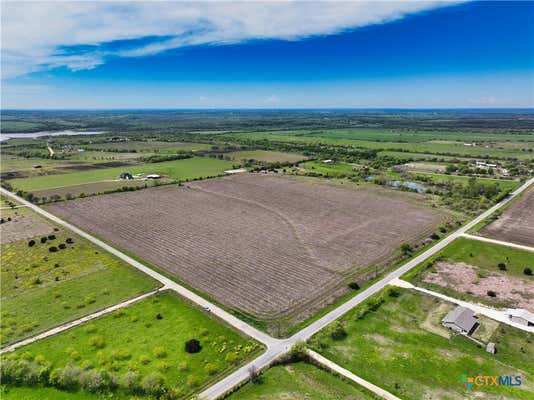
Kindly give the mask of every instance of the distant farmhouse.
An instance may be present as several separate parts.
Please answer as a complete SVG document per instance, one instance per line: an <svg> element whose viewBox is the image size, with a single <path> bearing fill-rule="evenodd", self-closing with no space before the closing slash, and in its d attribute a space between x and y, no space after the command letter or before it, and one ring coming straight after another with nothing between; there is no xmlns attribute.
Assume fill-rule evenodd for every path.
<svg viewBox="0 0 534 400"><path fill-rule="evenodd" d="M128 172L122 172L119 176L120 179L125 180L132 180L133 178L132 174Z"/></svg>
<svg viewBox="0 0 534 400"><path fill-rule="evenodd" d="M527 326L534 326L534 314L524 309L507 309L505 312L509 319L512 322Z"/></svg>
<svg viewBox="0 0 534 400"><path fill-rule="evenodd" d="M470 335L475 330L478 325L478 320L474 313L474 311L468 308L459 306L451 311L443 318L442 323L443 326L465 335Z"/></svg>

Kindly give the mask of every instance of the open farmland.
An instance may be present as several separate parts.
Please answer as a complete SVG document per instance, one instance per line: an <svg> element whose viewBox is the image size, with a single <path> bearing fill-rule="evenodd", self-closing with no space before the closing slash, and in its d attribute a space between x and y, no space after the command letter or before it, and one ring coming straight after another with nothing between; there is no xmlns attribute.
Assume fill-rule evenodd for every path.
<svg viewBox="0 0 534 400"><path fill-rule="evenodd" d="M71 202L51 205L49 209L81 227L97 234L114 244L165 270L196 289L200 290L227 306L263 319L282 317L295 312L301 318L318 309L325 301L346 292L346 279L355 278L362 281L370 278L368 266L385 265L397 255L401 242L417 242L432 232L447 216L441 212L423 205L424 197L410 193L395 192L368 185L359 186L352 190L320 184L318 180L300 180L261 175L242 175L192 183L182 187L165 187L137 192L82 199Z"/></svg>
<svg viewBox="0 0 534 400"><path fill-rule="evenodd" d="M232 163L227 161L209 158L194 158L155 163L149 163L137 165L108 168L67 173L58 175L49 175L33 177L26 179L14 179L9 182L13 188L28 191L35 191L69 186L101 182L117 180L120 173L127 171L132 174L159 174L170 179L183 180L220 175L224 173L224 170L232 168Z"/></svg>
<svg viewBox="0 0 534 400"><path fill-rule="evenodd" d="M259 162L268 163L292 163L304 160L308 157L300 154L275 151L253 150L255 151L243 151L233 152L225 154L233 160L239 161L248 160L254 160Z"/></svg>
<svg viewBox="0 0 534 400"><path fill-rule="evenodd" d="M486 236L501 240L513 242L527 245L534 246L534 189L531 188L512 204L498 219L482 229L481 233Z"/></svg>

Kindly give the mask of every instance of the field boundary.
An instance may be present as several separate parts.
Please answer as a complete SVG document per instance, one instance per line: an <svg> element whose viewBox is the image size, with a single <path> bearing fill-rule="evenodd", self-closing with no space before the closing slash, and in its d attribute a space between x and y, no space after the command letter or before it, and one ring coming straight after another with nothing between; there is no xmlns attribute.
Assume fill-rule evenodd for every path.
<svg viewBox="0 0 534 400"><path fill-rule="evenodd" d="M462 234L462 236L468 239L476 240L484 242L491 243L508 247L514 248L531 252L534 252L534 247L523 245L518 244L510 242L504 241L488 238L481 236L473 235L466 233Z"/></svg>

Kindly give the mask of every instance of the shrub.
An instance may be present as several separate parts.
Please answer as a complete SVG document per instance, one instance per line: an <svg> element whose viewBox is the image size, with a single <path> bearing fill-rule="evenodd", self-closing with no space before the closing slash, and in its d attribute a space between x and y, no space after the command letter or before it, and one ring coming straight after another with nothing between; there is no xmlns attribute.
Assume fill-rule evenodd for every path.
<svg viewBox="0 0 534 400"><path fill-rule="evenodd" d="M404 255L405 253L405 255L411 252L411 246L407 243L403 243L400 247L401 250Z"/></svg>
<svg viewBox="0 0 534 400"><path fill-rule="evenodd" d="M504 271L506 271L507 267L506 269L506 264L504 263L499 263L498 266L499 270Z"/></svg>
<svg viewBox="0 0 534 400"><path fill-rule="evenodd" d="M142 355L139 359L139 360L142 365L146 365L150 363L150 361L151 361L149 357L145 355Z"/></svg>
<svg viewBox="0 0 534 400"><path fill-rule="evenodd" d="M77 389L79 385L79 381L82 371L79 367L69 364L64 367L53 371L50 377L50 381L52 385L57 387L61 389L65 389L72 390Z"/></svg>
<svg viewBox="0 0 534 400"><path fill-rule="evenodd" d="M147 394L155 396L160 396L165 391L164 380L163 376L157 372L152 372L143 378L141 382L141 386L144 392Z"/></svg>
<svg viewBox="0 0 534 400"><path fill-rule="evenodd" d="M58 250L58 248L54 246L50 246L52 247L49 247L49 251L52 252L57 252Z"/></svg>
<svg viewBox="0 0 534 400"><path fill-rule="evenodd" d="M82 372L79 380L81 387L89 392L95 393L99 392L103 392L112 388L113 386L113 380L111 376L107 371L103 370L101 371L91 370Z"/></svg>
<svg viewBox="0 0 534 400"><path fill-rule="evenodd" d="M202 347L201 348L200 342L196 339L189 339L185 344L185 351L189 353L196 353L200 352Z"/></svg>
<svg viewBox="0 0 534 400"><path fill-rule="evenodd" d="M71 244L73 243L73 239L71 238L67 238L66 241L66 243Z"/></svg>
<svg viewBox="0 0 534 400"><path fill-rule="evenodd" d="M430 238L434 240L437 240L441 237L436 233L432 233L430 236Z"/></svg>
<svg viewBox="0 0 534 400"><path fill-rule="evenodd" d="M48 240L55 240L56 238L56 236L52 234L50 235L48 235Z"/></svg>
<svg viewBox="0 0 534 400"><path fill-rule="evenodd" d="M96 335L89 338L89 345L95 348L100 349L104 347L105 345L105 341L103 336L99 335Z"/></svg>
<svg viewBox="0 0 534 400"><path fill-rule="evenodd" d="M188 370L189 368L187 364L188 363L182 362L181 363L177 365L179 366L177 368L180 372L184 372Z"/></svg>
<svg viewBox="0 0 534 400"><path fill-rule="evenodd" d="M234 352L229 352L225 357L225 361L231 364L233 364L237 362L238 360L238 355Z"/></svg>
<svg viewBox="0 0 534 400"><path fill-rule="evenodd" d="M161 313L157 313L156 315L156 319L159 320L163 319L163 317Z"/></svg>
<svg viewBox="0 0 534 400"><path fill-rule="evenodd" d="M200 383L200 382L199 378L193 375L189 375L186 379L186 382L189 387L193 388L199 385Z"/></svg>
<svg viewBox="0 0 534 400"><path fill-rule="evenodd" d="M119 386L128 392L132 393L137 393L140 391L141 387L140 381L140 377L138 373L134 371L127 371L119 380Z"/></svg>
<svg viewBox="0 0 534 400"><path fill-rule="evenodd" d="M487 293L488 296L491 297L496 297L497 295L497 293L496 292L492 290L488 290Z"/></svg>
<svg viewBox="0 0 534 400"><path fill-rule="evenodd" d="M154 348L153 353L156 358L162 358L166 357L167 353L164 347L160 346L158 346Z"/></svg>
<svg viewBox="0 0 534 400"><path fill-rule="evenodd" d="M524 269L523 272L524 274L528 276L532 276L533 274L532 269L528 267Z"/></svg>
<svg viewBox="0 0 534 400"><path fill-rule="evenodd" d="M45 243L47 242L47 237L41 237L40 240L40 242L44 244Z"/></svg>
<svg viewBox="0 0 534 400"><path fill-rule="evenodd" d="M356 290L360 289L360 288L359 284L355 281L352 281L348 283L348 287L354 290Z"/></svg>
<svg viewBox="0 0 534 400"><path fill-rule="evenodd" d="M334 340L340 340L344 339L347 335L346 331L345 331L344 327L340 321L335 321L328 327L327 331L330 337Z"/></svg>
<svg viewBox="0 0 534 400"><path fill-rule="evenodd" d="M213 375L217 373L218 371L218 366L213 363L207 363L204 368L206 372L209 375Z"/></svg>
<svg viewBox="0 0 534 400"><path fill-rule="evenodd" d="M65 249L66 249L66 244L62 243L58 245L58 248L62 250Z"/></svg>
<svg viewBox="0 0 534 400"><path fill-rule="evenodd" d="M394 288L392 288L388 291L388 295L391 297L396 298L400 296L401 292L398 290Z"/></svg>
<svg viewBox="0 0 534 400"><path fill-rule="evenodd" d="M35 239L34 241L33 239L29 241L28 244L29 247L32 247L36 244Z"/></svg>

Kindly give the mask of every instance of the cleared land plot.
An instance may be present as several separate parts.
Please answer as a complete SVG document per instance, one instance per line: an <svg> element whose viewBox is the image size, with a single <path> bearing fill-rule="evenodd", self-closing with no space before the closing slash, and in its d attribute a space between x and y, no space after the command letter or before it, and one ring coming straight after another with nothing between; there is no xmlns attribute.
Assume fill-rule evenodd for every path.
<svg viewBox="0 0 534 400"><path fill-rule="evenodd" d="M200 158L196 157L194 158L156 163L148 163L139 165L74 172L58 175L51 175L34 177L26 179L14 179L10 181L11 185L15 188L27 191L35 191L77 185L116 180L121 172L128 172L132 174L158 174L171 179L180 180L184 180L214 176L223 174L225 170L232 168L232 163L227 161L209 158Z"/></svg>
<svg viewBox="0 0 534 400"><path fill-rule="evenodd" d="M349 163L342 162L328 163L324 163L320 161L310 161L299 164L299 168L302 170L303 169L308 173L316 173L328 177L340 178L354 176L359 168L358 165Z"/></svg>
<svg viewBox="0 0 534 400"><path fill-rule="evenodd" d="M534 271L534 253L489 243L463 238L459 238L429 260L405 275L405 279L417 285L449 295L456 298L481 302L492 306L522 308L527 308L534 312L534 277L525 275L524 271L526 267ZM488 291L496 292L494 297L488 295Z"/></svg>
<svg viewBox="0 0 534 400"><path fill-rule="evenodd" d="M298 162L306 159L307 157L301 154L272 151L257 150L253 151L241 151L228 153L225 155L234 160L248 160L253 159L259 162L272 163L278 162L283 163L291 162L290 163Z"/></svg>
<svg viewBox="0 0 534 400"><path fill-rule="evenodd" d="M360 400L378 399L357 386L313 365L301 362L275 366L263 373L256 383L249 383L228 397L229 400L241 400L292 399L321 400L337 400L341 399Z"/></svg>
<svg viewBox="0 0 534 400"><path fill-rule="evenodd" d="M179 299L170 293L161 293L83 325L26 346L2 357L4 371L8 375L10 366L21 360L48 366L49 371L60 370L52 375L61 375L61 367L75 372L71 374L74 378L70 388L72 392L85 394L85 388L98 384L104 393L113 391L113 398L128 399L137 391L144 395L151 388L165 387L174 392L177 398L182 398L213 382L261 349L255 341L242 336L211 318L205 313ZM117 390L107 390L106 379L83 379L83 376L97 371L100 375L104 371L121 385ZM185 352L185 343L191 339L198 339L201 349L196 353ZM40 383L44 386L62 386L44 377ZM4 383L10 383L9 377L3 376ZM39 384L34 391L39 392Z"/></svg>
<svg viewBox="0 0 534 400"><path fill-rule="evenodd" d="M34 225L25 231L29 239L2 244L1 283L2 303L0 333L3 346L49 329L55 326L151 290L158 286L157 282L145 275L131 270L118 259L100 250L85 240L62 229L55 228L34 214L27 211L24 217L32 218ZM34 227L43 224L50 229L36 237ZM35 242L32 246L28 245L31 239ZM2 231L2 238L8 237ZM56 251L49 251L52 246Z"/></svg>
<svg viewBox="0 0 534 400"><path fill-rule="evenodd" d="M45 235L53 232L54 227L46 221L32 213L27 212L23 209L3 210L0 214L3 221L0 225L0 245L14 242L40 235Z"/></svg>
<svg viewBox="0 0 534 400"><path fill-rule="evenodd" d="M525 193L508 208L503 213L498 219L482 229L481 233L486 236L505 241L513 242L530 246L534 246L534 188L531 188Z"/></svg>
<svg viewBox="0 0 534 400"><path fill-rule="evenodd" d="M424 197L409 193L395 192L367 185L351 190L301 180L261 175L242 175L189 183L184 187L167 187L79 200L49 206L50 211L61 216L174 275L191 286L206 293L227 306L263 318L273 318L285 315L302 306L316 310L318 304L337 290L344 291L348 275L361 273L365 266L388 263L396 254L401 242L422 239L446 218L444 213L424 206Z"/></svg>
<svg viewBox="0 0 534 400"><path fill-rule="evenodd" d="M399 297L393 297L384 292L368 300L341 319L341 323L347 335L344 339L334 340L331 335L332 327L328 327L312 338L312 347L326 357L371 382L404 399L463 399L467 398L502 399L532 399L534 392L534 366L532 362L534 351L531 334L481 318L478 339L497 343L497 354L486 353L485 346L480 346L460 335L451 335L450 331L441 326L440 322L449 309L446 303L432 297L420 294L410 290L394 288ZM460 381L462 374L473 377L480 375L521 375L522 385L518 387L500 386L479 386L467 391Z"/></svg>

